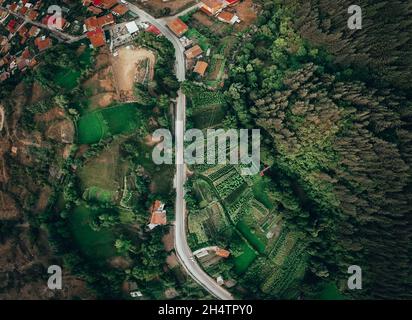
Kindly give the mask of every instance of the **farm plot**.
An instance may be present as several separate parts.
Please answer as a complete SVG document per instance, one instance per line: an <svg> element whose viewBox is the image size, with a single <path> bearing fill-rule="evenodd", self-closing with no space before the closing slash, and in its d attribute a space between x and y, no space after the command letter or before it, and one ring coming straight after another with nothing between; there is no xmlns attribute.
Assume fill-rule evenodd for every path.
<svg viewBox="0 0 412 320"><path fill-rule="evenodd" d="M200 207L202 208L206 206L211 202L213 201L213 195L207 182L206 182L202 180L197 180L193 183L193 187L195 191L195 193L198 198Z"/></svg>
<svg viewBox="0 0 412 320"><path fill-rule="evenodd" d="M196 29L194 28L190 28L186 33L185 35L199 45L204 52L206 52L211 46L209 39L202 34Z"/></svg>
<svg viewBox="0 0 412 320"><path fill-rule="evenodd" d="M297 242L291 247L287 246L291 244L286 240L283 245L279 250L279 252L282 256L282 264L278 266L280 260L275 257L275 261L274 262L277 267L273 268L273 273L268 276L261 286L261 290L265 293L269 293L272 295L282 298L296 298L298 293L295 287L301 280L305 276L307 256L305 252L306 247L302 242Z"/></svg>
<svg viewBox="0 0 412 320"><path fill-rule="evenodd" d="M255 252L247 243L243 242L242 247L242 254L235 258L234 265L234 271L239 275L245 272L253 261L256 259L257 255Z"/></svg>
<svg viewBox="0 0 412 320"><path fill-rule="evenodd" d="M206 84L211 87L218 87L222 84L222 80L224 76L225 72L225 69L226 59L223 55L217 54L216 54L212 56L208 74L207 73Z"/></svg>
<svg viewBox="0 0 412 320"><path fill-rule="evenodd" d="M142 117L137 104L132 103L128 104L119 105L101 110L97 110L84 115L79 119L77 124L78 132L77 139L79 144L90 144L99 142L100 140L112 135L131 132L142 125Z"/></svg>
<svg viewBox="0 0 412 320"><path fill-rule="evenodd" d="M119 159L119 146L122 141L115 141L110 146L110 147L104 150L96 157L90 159L79 169L77 173L81 183L81 187L84 192L83 197L94 199L100 202L111 202L117 199L118 190L122 187L123 179L127 170L127 163L121 163Z"/></svg>

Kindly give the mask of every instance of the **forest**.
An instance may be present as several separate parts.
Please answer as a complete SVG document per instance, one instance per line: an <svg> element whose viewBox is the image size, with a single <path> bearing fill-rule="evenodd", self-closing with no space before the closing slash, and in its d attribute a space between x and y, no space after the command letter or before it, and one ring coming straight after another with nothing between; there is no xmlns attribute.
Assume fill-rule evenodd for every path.
<svg viewBox="0 0 412 320"><path fill-rule="evenodd" d="M322 1L260 1L263 7L257 25L238 36L238 45L231 65L225 94L241 125L248 128L259 127L265 134L264 143L272 152L274 163L269 172L272 179L288 179L283 187L289 189L297 200L301 209L286 216L289 227L305 234L309 256L309 268L302 287L308 296L318 288L318 284L327 281L337 282L345 293L356 298L411 298L412 287L411 260L411 137L411 75L412 9L409 2L361 1L357 4L363 9L363 30L349 30L347 26L349 1ZM362 267L363 290L347 290L348 268L351 264Z"/></svg>

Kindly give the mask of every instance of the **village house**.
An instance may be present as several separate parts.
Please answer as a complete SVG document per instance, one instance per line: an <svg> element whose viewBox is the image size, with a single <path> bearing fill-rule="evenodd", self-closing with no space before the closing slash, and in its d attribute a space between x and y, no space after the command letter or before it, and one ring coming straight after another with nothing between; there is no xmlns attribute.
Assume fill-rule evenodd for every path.
<svg viewBox="0 0 412 320"><path fill-rule="evenodd" d="M184 33L188 31L188 27L181 19L177 18L176 18L172 20L170 20L167 24L168 28L178 37L181 37Z"/></svg>
<svg viewBox="0 0 412 320"><path fill-rule="evenodd" d="M36 38L34 42L40 52L41 52L49 48L52 44L52 42L50 38L45 36L40 37Z"/></svg>
<svg viewBox="0 0 412 320"><path fill-rule="evenodd" d="M202 3L201 10L202 11L209 15L214 15L221 11L225 6L225 3L221 0L202 0L201 3Z"/></svg>
<svg viewBox="0 0 412 320"><path fill-rule="evenodd" d="M128 7L122 4L119 4L115 6L111 11L114 15L118 17L123 15L127 13L129 11Z"/></svg>
<svg viewBox="0 0 412 320"><path fill-rule="evenodd" d="M201 55L203 52L199 45L196 45L192 47L184 52L185 55L187 59L192 59L197 57Z"/></svg>
<svg viewBox="0 0 412 320"><path fill-rule="evenodd" d="M96 15L98 15L102 13L104 11L101 9L93 6L89 6L87 9L87 11L89 11Z"/></svg>
<svg viewBox="0 0 412 320"><path fill-rule="evenodd" d="M203 61L198 61L195 66L194 68L194 72L199 74L199 75L203 77L208 66L208 63L207 63Z"/></svg>
<svg viewBox="0 0 412 320"><path fill-rule="evenodd" d="M87 36L90 41L92 46L95 48L101 47L101 46L105 45L106 41L104 31L101 29L103 28L96 28L95 30L89 31L87 32Z"/></svg>
<svg viewBox="0 0 412 320"><path fill-rule="evenodd" d="M37 17L38 19L39 13L39 12L35 10L29 10L26 15L28 19L32 21L36 21Z"/></svg>
<svg viewBox="0 0 412 320"><path fill-rule="evenodd" d="M228 258L230 254L231 253L227 250L217 247L215 250L216 255L224 258Z"/></svg>
<svg viewBox="0 0 412 320"><path fill-rule="evenodd" d="M85 32L89 31L93 31L97 29L98 28L102 28L107 25L114 24L114 18L113 16L110 12L109 14L99 17L94 16L89 18L85 19L84 24L84 30Z"/></svg>
<svg viewBox="0 0 412 320"><path fill-rule="evenodd" d="M227 23L232 25L236 23L239 23L240 21L239 17L235 14L227 11L222 11L217 15L217 19L222 22Z"/></svg>
<svg viewBox="0 0 412 320"><path fill-rule="evenodd" d="M92 2L94 6L101 8L105 10L109 10L110 9L117 4L117 0L93 0Z"/></svg>
<svg viewBox="0 0 412 320"><path fill-rule="evenodd" d="M166 211L164 208L165 204L160 201L161 200L156 200L151 207L151 214L150 223L148 226L150 230L151 230L159 225L165 225L167 224Z"/></svg>

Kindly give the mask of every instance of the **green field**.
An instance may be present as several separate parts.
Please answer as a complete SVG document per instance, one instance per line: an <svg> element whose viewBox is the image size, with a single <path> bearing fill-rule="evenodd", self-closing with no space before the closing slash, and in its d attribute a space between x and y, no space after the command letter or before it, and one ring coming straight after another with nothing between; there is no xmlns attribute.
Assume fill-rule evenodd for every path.
<svg viewBox="0 0 412 320"><path fill-rule="evenodd" d="M245 243L243 243L243 253L239 256L235 258L235 271L237 274L241 274L245 272L248 268L250 264L254 261L257 256L254 250Z"/></svg>
<svg viewBox="0 0 412 320"><path fill-rule="evenodd" d="M236 227L242 234L253 247L260 253L264 253L265 249L265 244L256 234L252 232L248 225L243 221L239 221L236 225Z"/></svg>
<svg viewBox="0 0 412 320"><path fill-rule="evenodd" d="M58 68L55 73L54 82L59 86L65 89L69 90L73 89L77 86L78 82L78 80L80 77L80 71L71 70L71 69Z"/></svg>
<svg viewBox="0 0 412 320"><path fill-rule="evenodd" d="M92 259L97 259L101 260L109 258L116 254L114 246L115 237L113 233L106 229L103 229L95 232L89 225L93 218L98 212L94 212L90 209L83 206L79 206L74 210L70 216L70 224L74 239L76 244L83 253L88 257Z"/></svg>
<svg viewBox="0 0 412 320"><path fill-rule="evenodd" d="M91 201L103 203L113 203L115 198L115 194L112 191L93 186L94 187L91 187L87 188L83 194L83 199L87 201Z"/></svg>
<svg viewBox="0 0 412 320"><path fill-rule="evenodd" d="M133 103L118 105L104 109L91 112L84 115L77 121L77 131L78 129L77 138L79 144L90 144L99 142L102 139L112 135L130 132L141 126L141 122L142 118L139 109L139 105Z"/></svg>

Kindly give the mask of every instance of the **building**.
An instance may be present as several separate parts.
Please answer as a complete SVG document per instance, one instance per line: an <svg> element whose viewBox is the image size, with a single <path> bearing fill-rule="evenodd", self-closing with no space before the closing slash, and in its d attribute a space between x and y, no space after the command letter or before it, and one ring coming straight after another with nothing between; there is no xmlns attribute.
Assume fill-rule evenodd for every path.
<svg viewBox="0 0 412 320"><path fill-rule="evenodd" d="M117 4L117 0L93 0L92 2L94 6L99 7L103 9L108 10L110 9Z"/></svg>
<svg viewBox="0 0 412 320"><path fill-rule="evenodd" d="M29 20L34 21L36 20L39 15L39 12L35 10L30 10L26 15Z"/></svg>
<svg viewBox="0 0 412 320"><path fill-rule="evenodd" d="M41 52L51 47L52 43L51 39L48 37L43 36L41 37L36 38L34 42L40 52Z"/></svg>
<svg viewBox="0 0 412 320"><path fill-rule="evenodd" d="M203 52L199 45L196 45L192 47L184 52L187 59L192 59L197 57L201 55Z"/></svg>
<svg viewBox="0 0 412 320"><path fill-rule="evenodd" d="M39 27L33 25L33 27L32 25L28 32L28 36L31 37L36 37L40 32L41 31Z"/></svg>
<svg viewBox="0 0 412 320"><path fill-rule="evenodd" d="M200 9L204 12L209 15L214 15L221 11L225 6L225 3L221 0L203 0L201 1L202 5Z"/></svg>
<svg viewBox="0 0 412 320"><path fill-rule="evenodd" d="M150 223L148 226L151 230L159 225L167 225L166 210L164 210L164 205L166 205L159 200L156 200L151 207L151 214Z"/></svg>
<svg viewBox="0 0 412 320"><path fill-rule="evenodd" d="M96 15L98 15L102 13L104 11L101 9L93 6L89 6L87 9L87 11L91 12Z"/></svg>
<svg viewBox="0 0 412 320"><path fill-rule="evenodd" d="M94 48L97 48L102 46L105 45L105 35L103 29L99 28L94 29L96 30L89 31L87 32L87 36L91 43Z"/></svg>
<svg viewBox="0 0 412 320"><path fill-rule="evenodd" d="M161 31L155 26L154 25L150 25L147 29L146 27L146 31L152 33L156 35L160 35L161 33Z"/></svg>
<svg viewBox="0 0 412 320"><path fill-rule="evenodd" d="M195 66L194 68L194 72L199 74L199 75L203 77L208 66L208 63L207 63L203 61L198 61Z"/></svg>
<svg viewBox="0 0 412 320"><path fill-rule="evenodd" d="M114 24L114 18L113 16L110 12L109 14L99 17L94 16L89 18L85 19L84 23L84 27L85 31L93 31L97 29L98 28L102 28L107 25Z"/></svg>
<svg viewBox="0 0 412 320"><path fill-rule="evenodd" d="M217 19L225 23L232 24L239 23L240 21L239 17L235 14L227 11L222 11L217 15Z"/></svg>
<svg viewBox="0 0 412 320"><path fill-rule="evenodd" d="M110 13L108 14L97 18L98 23L98 27L102 28L107 25L114 24L115 22L113 15Z"/></svg>
<svg viewBox="0 0 412 320"><path fill-rule="evenodd" d="M139 29L139 28L135 21L132 21L125 24L127 30L129 34L132 34L140 30Z"/></svg>
<svg viewBox="0 0 412 320"><path fill-rule="evenodd" d="M229 257L230 253L229 251L221 248L217 247L215 251L216 255L221 257L225 258Z"/></svg>
<svg viewBox="0 0 412 320"><path fill-rule="evenodd" d="M121 16L125 14L129 11L128 7L123 4L118 4L112 9L112 13L116 16Z"/></svg>
<svg viewBox="0 0 412 320"><path fill-rule="evenodd" d="M167 24L168 28L178 37L181 37L187 30L188 32L188 27L181 19L177 18L174 18L176 19L170 20Z"/></svg>
<svg viewBox="0 0 412 320"><path fill-rule="evenodd" d="M238 4L240 0L225 0L226 4L229 6L233 6L237 4L237 2Z"/></svg>

